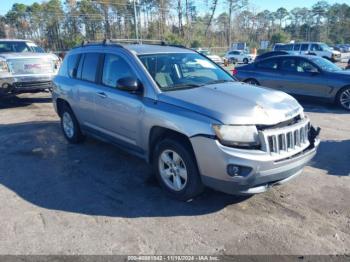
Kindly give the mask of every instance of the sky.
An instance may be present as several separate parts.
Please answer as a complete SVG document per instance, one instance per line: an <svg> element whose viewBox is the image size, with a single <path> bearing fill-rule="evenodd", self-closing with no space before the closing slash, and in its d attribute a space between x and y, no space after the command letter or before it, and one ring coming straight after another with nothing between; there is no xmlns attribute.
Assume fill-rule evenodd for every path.
<svg viewBox="0 0 350 262"><path fill-rule="evenodd" d="M295 7L310 7L319 0L249 0L252 7L258 11L261 11L267 9L271 11L275 11L278 7L284 7L289 10ZM21 3L29 5L35 2L42 2L42 0L0 0L0 15L4 15L7 11L11 9L12 5L15 3ZM346 3L350 5L350 0L328 0L329 4L340 3Z"/></svg>

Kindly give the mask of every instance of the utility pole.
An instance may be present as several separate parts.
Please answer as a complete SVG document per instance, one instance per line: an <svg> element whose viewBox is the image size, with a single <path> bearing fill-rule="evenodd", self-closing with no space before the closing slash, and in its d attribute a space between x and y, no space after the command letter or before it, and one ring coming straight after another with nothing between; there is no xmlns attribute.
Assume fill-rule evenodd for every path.
<svg viewBox="0 0 350 262"><path fill-rule="evenodd" d="M138 24L138 19L137 15L138 17L136 6L136 0L133 0L134 10L134 14L135 22L134 20L135 24L135 30L137 42L139 39Z"/></svg>

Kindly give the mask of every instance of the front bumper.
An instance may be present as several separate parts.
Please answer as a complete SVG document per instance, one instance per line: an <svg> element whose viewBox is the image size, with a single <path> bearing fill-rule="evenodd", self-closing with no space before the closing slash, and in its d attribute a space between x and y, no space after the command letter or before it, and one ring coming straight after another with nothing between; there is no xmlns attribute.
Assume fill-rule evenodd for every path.
<svg viewBox="0 0 350 262"><path fill-rule="evenodd" d="M24 75L10 76L0 77L0 93L15 93L28 92L32 91L50 89L52 86L52 80L54 76L53 74L43 74L41 75Z"/></svg>
<svg viewBox="0 0 350 262"><path fill-rule="evenodd" d="M252 194L264 192L269 188L273 186L282 184L302 173L303 168L315 155L320 141L315 137L315 141L305 150L285 159L278 159L263 151L259 150L249 150L226 147L220 144L217 140L202 136L191 137L191 142L194 150L203 183L207 186L220 191L231 194ZM243 167L250 172L245 174L231 177L228 173L228 165L234 165Z"/></svg>

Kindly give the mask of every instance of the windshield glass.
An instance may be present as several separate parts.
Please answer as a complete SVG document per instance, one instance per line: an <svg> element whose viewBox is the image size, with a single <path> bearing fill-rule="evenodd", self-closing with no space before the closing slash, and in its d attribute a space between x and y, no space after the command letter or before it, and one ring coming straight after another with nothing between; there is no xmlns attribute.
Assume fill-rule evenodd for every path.
<svg viewBox="0 0 350 262"><path fill-rule="evenodd" d="M316 57L312 59L313 62L323 70L329 72L341 71L342 69L335 64L326 59L318 57Z"/></svg>
<svg viewBox="0 0 350 262"><path fill-rule="evenodd" d="M0 53L15 52L30 52L30 48L27 46L25 42L17 42L7 41L4 41L0 42Z"/></svg>
<svg viewBox="0 0 350 262"><path fill-rule="evenodd" d="M206 58L196 53L178 53L174 54L163 54L141 55L139 57L142 62L158 85L162 91L167 91L199 87L205 85L226 82L231 82L236 81L227 72Z"/></svg>

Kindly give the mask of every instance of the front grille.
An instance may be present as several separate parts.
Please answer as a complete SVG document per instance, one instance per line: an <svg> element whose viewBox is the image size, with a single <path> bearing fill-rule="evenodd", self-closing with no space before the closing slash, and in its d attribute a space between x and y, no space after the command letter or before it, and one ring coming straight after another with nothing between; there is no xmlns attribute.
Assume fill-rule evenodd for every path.
<svg viewBox="0 0 350 262"><path fill-rule="evenodd" d="M52 83L51 81L36 81L34 82L20 82L14 83L15 88L39 88L37 89L43 88L47 88L51 87Z"/></svg>
<svg viewBox="0 0 350 262"><path fill-rule="evenodd" d="M305 118L296 123L297 124L287 126L280 128L266 129L259 132L262 142L264 151L265 151L271 154L293 154L304 149L309 146L309 140L308 138L309 134L310 124L309 120Z"/></svg>

